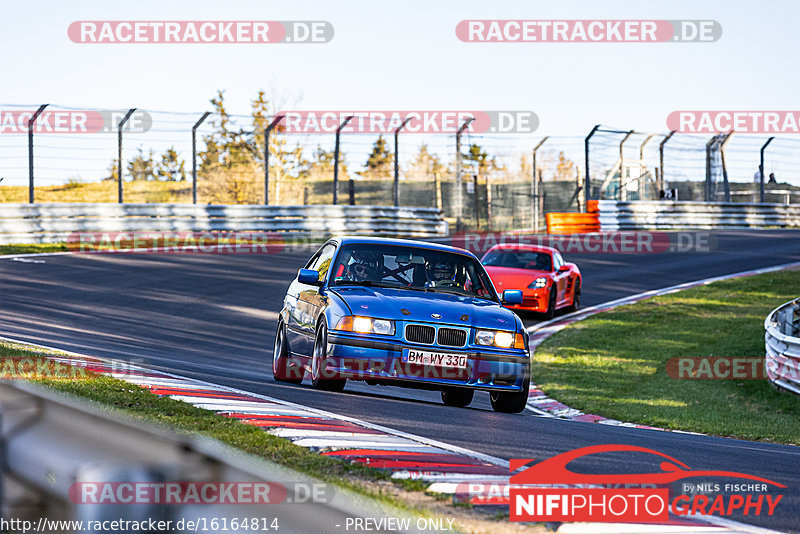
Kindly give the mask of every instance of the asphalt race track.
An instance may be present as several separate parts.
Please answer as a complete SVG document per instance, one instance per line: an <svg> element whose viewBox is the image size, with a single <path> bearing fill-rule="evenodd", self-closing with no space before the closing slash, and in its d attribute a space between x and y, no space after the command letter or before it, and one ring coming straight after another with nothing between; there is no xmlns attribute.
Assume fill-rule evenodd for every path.
<svg viewBox="0 0 800 534"><path fill-rule="evenodd" d="M478 392L470 409L443 407L438 393L351 383L342 394L318 392L306 384L297 387L274 383L271 376L271 361L276 319L287 285L313 251L308 250L264 255L212 254L61 255L0 260L0 335L88 354L142 362L155 368L292 401L505 458L544 458L578 447L608 443L623 443L656 449L697 469L738 470L779 481L788 487L774 517L754 517L734 519L780 530L800 530L795 517L800 505L800 448L778 445L556 420L527 414L509 415L492 412L487 394ZM583 305L594 305L628 295L704 278L800 260L800 232L778 231L715 232L716 250L703 253L609 254L564 254L565 258L578 264L583 273ZM586 472L633 473L651 459L628 454L581 465Z"/></svg>

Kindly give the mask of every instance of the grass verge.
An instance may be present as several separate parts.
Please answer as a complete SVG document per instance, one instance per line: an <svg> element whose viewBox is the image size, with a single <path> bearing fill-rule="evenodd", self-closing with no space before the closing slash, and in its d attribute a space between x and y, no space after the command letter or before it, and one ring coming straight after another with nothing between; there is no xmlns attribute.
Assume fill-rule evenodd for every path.
<svg viewBox="0 0 800 534"><path fill-rule="evenodd" d="M47 243L45 244L18 244L0 245L0 255L24 254L35 253L46 253L67 251L67 243Z"/></svg>
<svg viewBox="0 0 800 534"><path fill-rule="evenodd" d="M461 506L454 506L448 497L425 494L427 483L417 480L392 480L388 472L318 454L282 438L271 435L259 427L248 425L174 399L154 395L147 390L115 378L74 369L53 373L64 378L42 378L42 371L36 376L22 376L14 371L21 367L9 363L29 359L26 369L54 368L40 365L52 361L48 357L51 353L0 342L0 378L22 378L68 396L88 402L95 407L111 414L121 413L146 423L160 425L175 433L209 437L253 455L291 468L325 481L390 504L414 514L425 516L449 516L472 532L546 532L543 527L501 522L482 513Z"/></svg>
<svg viewBox="0 0 800 534"><path fill-rule="evenodd" d="M800 445L800 397L775 390L766 380L682 380L668 377L665 364L671 357L764 357L764 319L774 308L798 296L797 289L800 285L800 271L794 270L723 281L641 301L582 320L551 336L536 350L533 366L534 381L551 397L579 410L625 421L665 428L699 432L712 435Z"/></svg>

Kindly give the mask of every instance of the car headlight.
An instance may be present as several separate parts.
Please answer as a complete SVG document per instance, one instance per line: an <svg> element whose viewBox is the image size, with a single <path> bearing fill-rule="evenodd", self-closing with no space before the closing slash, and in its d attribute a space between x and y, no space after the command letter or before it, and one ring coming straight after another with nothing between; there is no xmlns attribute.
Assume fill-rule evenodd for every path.
<svg viewBox="0 0 800 534"><path fill-rule="evenodd" d="M393 321L389 320L372 318L360 316L344 316L339 321L336 326L335 330L356 332L361 333L374 333L384 335L393 335L395 330Z"/></svg>
<svg viewBox="0 0 800 534"><path fill-rule="evenodd" d="M481 330L476 331L475 343L479 345L493 346L503 348L525 348L524 339L523 334L505 331Z"/></svg>
<svg viewBox="0 0 800 534"><path fill-rule="evenodd" d="M547 278L545 277L539 277L533 282L528 286L528 288L535 289L540 289L546 287L547 283Z"/></svg>

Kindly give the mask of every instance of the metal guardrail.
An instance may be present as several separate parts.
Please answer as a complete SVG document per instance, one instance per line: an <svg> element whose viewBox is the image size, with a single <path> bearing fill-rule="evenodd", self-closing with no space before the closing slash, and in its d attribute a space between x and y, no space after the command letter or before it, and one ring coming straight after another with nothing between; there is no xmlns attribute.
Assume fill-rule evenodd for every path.
<svg viewBox="0 0 800 534"><path fill-rule="evenodd" d="M448 235L449 229L441 210L433 208L405 207L315 205L299 206L225 205L155 204L54 203L50 204L0 204L0 244L19 243L38 243L66 241L70 235L82 232L205 232L226 231L261 232L283 232L318 237L341 233L363 233L409 237L432 237Z"/></svg>
<svg viewBox="0 0 800 534"><path fill-rule="evenodd" d="M750 204L727 202L636 201L624 202L602 200L598 202L598 214L601 231L645 230L716 229L761 228L770 227L800 227L800 205L770 204Z"/></svg>
<svg viewBox="0 0 800 534"><path fill-rule="evenodd" d="M0 381L0 410L2 433L3 482L0 491L3 520L30 521L40 531L80 531L74 527L55 528L53 521L83 521L85 532L87 521L171 521L170 528L158 528L158 532L192 532L204 530L187 528L186 521L205 522L205 531L262 531L276 520L280 532L321 532L335 530L334 525L345 525L348 517L412 517L388 504L372 500L281 466L245 454L208 439L174 435L163 429L123 416L104 412L26 384ZM269 504L242 503L198 502L190 498L178 503L143 502L138 497L131 502L94 504L85 502L75 484L135 483L139 485L171 483L259 483L273 487L266 495L276 495L274 484L286 488L286 498L279 497ZM258 528L233 528L233 518L241 525L244 518L258 518ZM111 526L103 532L131 531ZM99 499L104 494L99 491L94 494Z"/></svg>
<svg viewBox="0 0 800 534"><path fill-rule="evenodd" d="M770 313L765 321L765 342L766 356L765 367L768 378L776 386L800 395L800 299L796 299L781 306Z"/></svg>

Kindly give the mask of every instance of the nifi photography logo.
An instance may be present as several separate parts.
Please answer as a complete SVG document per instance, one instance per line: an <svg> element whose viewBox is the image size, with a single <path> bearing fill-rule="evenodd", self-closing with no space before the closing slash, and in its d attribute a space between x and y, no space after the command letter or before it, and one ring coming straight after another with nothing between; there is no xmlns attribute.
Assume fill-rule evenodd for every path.
<svg viewBox="0 0 800 534"><path fill-rule="evenodd" d="M786 488L782 484L765 478L739 472L715 470L696 470L676 459L660 452L642 447L616 444L579 448L539 462L511 476L509 493L510 521L560 522L564 521L661 523L669 521L669 516L705 515L728 516L736 514L747 515L772 515L784 495L768 493L769 487ZM615 452L655 454L660 471L634 474L589 474L572 471L567 467L571 462L595 454ZM514 459L509 462L512 473L528 465L535 460ZM694 491L697 487L710 487L720 492L713 496ZM703 479L702 486L691 484L672 484L690 478ZM707 483L708 478L722 478L726 482L719 484ZM748 483L733 483L730 479L745 479Z"/></svg>

